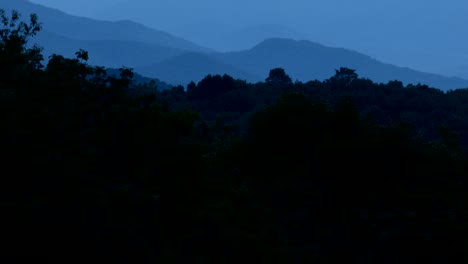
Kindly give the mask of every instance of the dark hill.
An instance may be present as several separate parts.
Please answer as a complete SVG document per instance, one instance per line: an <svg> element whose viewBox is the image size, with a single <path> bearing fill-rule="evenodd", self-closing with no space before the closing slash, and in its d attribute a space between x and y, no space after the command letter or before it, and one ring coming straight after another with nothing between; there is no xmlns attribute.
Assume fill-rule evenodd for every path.
<svg viewBox="0 0 468 264"><path fill-rule="evenodd" d="M84 40L115 40L139 42L164 46L183 50L187 50L201 52L208 52L211 50L199 46L191 42L162 31L156 30L131 21L118 21L114 22L108 21L103 21L69 15L61 11L32 3L24 0L0 0L0 7L8 11L14 9L18 11L25 17L31 13L36 13L45 29L56 34L73 39Z"/></svg>
<svg viewBox="0 0 468 264"><path fill-rule="evenodd" d="M199 81L209 74L221 74L219 75L227 74L234 77L252 82L259 81L261 77L242 70L225 63L210 55L195 53L187 53L163 61L159 63L147 66L137 67L135 70L143 75L151 77L159 78L172 84L186 84L192 81L198 82Z"/></svg>
<svg viewBox="0 0 468 264"><path fill-rule="evenodd" d="M46 58L50 55L54 53L63 55L67 57L75 57L74 53L80 49L88 51L90 56L89 64L100 65L108 67L120 67L124 66L133 67L149 62L158 62L171 57L182 54L182 50L177 49L154 44L123 40L79 40L68 38L48 31L44 31L39 33L37 37L31 41L38 44L44 48L44 54Z"/></svg>
<svg viewBox="0 0 468 264"><path fill-rule="evenodd" d="M399 80L406 84L425 84L432 87L447 90L468 87L468 80L447 77L435 74L426 73L381 62L367 55L347 49L329 47L308 41L299 41L287 39L273 38L264 41L249 50L235 52L204 54L189 53L174 57L149 66L137 67L137 71L148 76L160 78L171 83L180 84L185 84L193 80L198 81L208 74L226 74L252 82L263 81L271 69L279 67L284 69L293 79L305 82L311 80L324 80L335 74L335 70L344 67L355 69L360 76L365 77L377 82L385 83L392 80Z"/></svg>
<svg viewBox="0 0 468 264"><path fill-rule="evenodd" d="M270 69L278 67L284 68L293 78L302 81L306 81L314 79L322 80L328 78L334 74L334 71L340 67L346 67L356 69L361 76L366 77L378 82L387 82L391 80L400 80L406 83L423 83L444 90L468 87L468 80L457 78L451 78L439 75L421 72L407 68L398 67L393 65L382 63L368 56L348 49L327 47L310 41L299 41L275 38L266 40L249 50L244 51L219 54L217 58L238 68L259 76L267 76Z"/></svg>

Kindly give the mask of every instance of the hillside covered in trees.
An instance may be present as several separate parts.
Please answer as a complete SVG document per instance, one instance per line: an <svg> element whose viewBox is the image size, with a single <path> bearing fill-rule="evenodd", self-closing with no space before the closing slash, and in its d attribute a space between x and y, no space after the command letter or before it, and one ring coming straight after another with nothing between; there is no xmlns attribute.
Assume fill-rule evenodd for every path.
<svg viewBox="0 0 468 264"><path fill-rule="evenodd" d="M381 84L359 77L353 69L341 68L325 81L294 82L282 68L272 69L264 81L254 84L235 79L227 75L209 75L197 83L160 90L154 82L135 81L132 69L121 68L118 76L108 73L106 68L89 65L87 51L77 50L75 59L53 54L44 66L40 48L26 45L41 27L35 14L23 23L18 13L0 13L0 142L2 151L0 192L2 213L2 263L17 263L29 260L66 263L98 262L103 263L461 263L468 261L467 206L468 89L445 92L422 85L403 85L399 80Z"/></svg>

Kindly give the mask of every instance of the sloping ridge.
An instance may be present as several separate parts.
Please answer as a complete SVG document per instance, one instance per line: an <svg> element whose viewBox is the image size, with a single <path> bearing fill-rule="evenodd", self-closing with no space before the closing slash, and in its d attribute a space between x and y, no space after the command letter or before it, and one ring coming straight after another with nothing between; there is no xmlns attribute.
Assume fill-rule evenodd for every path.
<svg viewBox="0 0 468 264"><path fill-rule="evenodd" d="M91 58L90 63L110 67L126 66L135 68L143 74L175 84L184 84L190 81L198 81L208 74L228 74L234 77L252 82L264 80L271 68L282 67L294 80L307 81L317 79L321 80L331 77L340 66L355 69L360 76L369 78L377 82L387 82L391 80L399 80L405 83L420 83L444 90L468 87L468 80L427 73L383 63L361 53L341 48L328 47L308 41L299 41L281 38L267 39L251 49L237 52L217 53L186 40L144 26L130 21L108 22L73 16L60 11L31 3L25 0L0 0L0 6L7 10L16 9L25 16L31 13L37 13L46 30L34 41L45 47L46 54L55 53L71 56L80 48L88 50Z"/></svg>
<svg viewBox="0 0 468 264"><path fill-rule="evenodd" d="M218 60L214 57L206 54L194 53L192 52L173 57L156 64L136 68L136 71L146 76L159 78L173 84L181 84L185 85L191 81L197 82L204 78L207 74L221 74L219 75L227 74L235 78L246 80L250 82L254 82L260 79L259 77Z"/></svg>
<svg viewBox="0 0 468 264"><path fill-rule="evenodd" d="M115 22L98 20L75 16L67 14L59 10L32 3L25 0L0 0L0 6L8 11L12 9L16 9L25 17L32 13L36 13L39 17L40 21L47 30L54 33L68 38L82 40L118 40L139 42L164 46L185 50L201 52L211 52L211 50L200 46L187 40L177 37L165 32L156 30L134 22L128 21L117 21Z"/></svg>
<svg viewBox="0 0 468 264"><path fill-rule="evenodd" d="M289 75L295 80L304 81L328 79L335 74L335 70L341 67L354 68L361 77L365 77L377 82L385 83L392 80L399 80L407 84L424 84L444 90L468 87L468 81L460 78L452 78L439 75L421 72L380 62L369 56L348 49L330 47L304 40L299 41L279 38L273 38L265 40L249 50L234 52L206 54L188 53L169 58L158 63L142 67L137 67L136 70L147 76L157 77L174 84L185 84L191 81L200 80L208 74L228 74L234 77L253 82L261 81L265 79L271 69L279 67L284 68Z"/></svg>
<svg viewBox="0 0 468 264"><path fill-rule="evenodd" d="M217 54L218 59L228 64L259 76L266 76L270 69L278 67L284 68L293 78L302 81L307 81L315 79L323 80L332 76L339 67L348 67L356 70L359 75L373 80L379 82L387 82L391 80L400 80L406 83L423 83L443 90L468 87L468 81L460 78L447 77L435 74L421 72L407 68L400 67L380 62L366 55L350 50L339 48L328 47L312 42L303 40L299 41L279 38L273 38L266 40L249 50L236 52L232 52Z"/></svg>
<svg viewBox="0 0 468 264"><path fill-rule="evenodd" d="M130 67L134 67L140 65L145 64L149 61L154 62L158 62L163 60L184 53L181 50L163 46L138 42L122 40L78 40L72 39L44 30L38 34L35 38L31 40L31 43L35 43L44 48L43 53L46 59L53 54L58 54L67 57L75 57L75 52L81 49L88 51L90 56L89 63L95 65L118 68L123 66Z"/></svg>

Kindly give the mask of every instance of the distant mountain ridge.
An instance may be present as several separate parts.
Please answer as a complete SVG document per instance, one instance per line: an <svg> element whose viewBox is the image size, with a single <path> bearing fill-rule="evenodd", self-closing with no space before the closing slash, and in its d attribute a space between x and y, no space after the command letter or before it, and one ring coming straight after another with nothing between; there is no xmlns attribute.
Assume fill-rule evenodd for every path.
<svg viewBox="0 0 468 264"><path fill-rule="evenodd" d="M194 53L186 53L168 59L155 64L139 67L135 70L146 76L156 76L170 83L180 85L178 84L185 85L192 81L199 81L209 74L215 75L216 74L227 74L231 76L251 82L255 82L262 79L261 75L256 75L244 70L240 68L237 68L223 61L218 59L214 56L206 54Z"/></svg>
<svg viewBox="0 0 468 264"><path fill-rule="evenodd" d="M355 69L360 76L366 77L378 82L387 82L393 80L399 80L405 83L424 84L444 90L468 87L468 80L445 77L440 75L427 73L383 63L361 53L342 48L332 48L309 41L280 38L270 38L247 50L221 53L213 51L167 33L149 28L130 21L108 22L72 16L60 11L31 3L25 0L12 1L0 0L0 6L8 10L16 9L25 17L31 13L37 13L45 28L33 41L44 47L45 56L56 53L71 57L79 48L89 51L91 64L115 68L124 66L134 68L140 73L148 77L161 79L172 84L186 84L191 81L199 82L206 74L228 74L235 78L243 79L252 82L263 81L271 68L283 67L293 80L306 81L317 79L322 80L334 75L334 70L343 67Z"/></svg>
<svg viewBox="0 0 468 264"><path fill-rule="evenodd" d="M244 45L250 34L235 34L237 38L222 38L236 29L249 27L267 23L281 24L306 35L305 39L319 42L328 46L344 47L370 55L378 60L427 72L437 73L448 76L468 77L468 15L468 2L464 0L439 1L435 0L357 0L353 1L339 0L321 0L311 1L305 0L283 1L260 0L252 1L245 0L227 1L205 0L194 1L190 0L122 0L108 8L100 3L100 12L94 16L108 19L126 18L168 31L221 51L240 50L252 47ZM284 37L298 39L290 35L270 35L265 37ZM173 19L175 13L177 18Z"/></svg>
<svg viewBox="0 0 468 264"><path fill-rule="evenodd" d="M303 40L299 41L279 38L274 38L263 41L249 50L237 52L223 53L216 56L221 60L236 67L260 76L266 76L271 68L280 67L284 68L293 78L302 81L306 81L314 79L322 80L331 77L339 67L346 67L354 69L362 76L378 82L387 82L391 80L399 80L405 83L423 83L444 90L468 87L468 81L460 78L448 77L430 73L426 73L406 68L380 62L373 58L364 54L343 48L335 48L329 47L313 42Z"/></svg>
<svg viewBox="0 0 468 264"><path fill-rule="evenodd" d="M147 76L165 76L161 78L170 82L186 84L191 80L198 81L207 74L221 74L228 73L234 77L253 82L263 81L268 76L269 70L277 67L284 68L292 78L303 82L317 79L324 80L335 74L335 69L346 67L355 69L360 76L384 83L394 80L399 80L406 84L425 84L439 89L446 90L468 87L468 80L427 73L383 63L376 60L369 56L354 51L341 48L333 48L312 42L278 38L274 38L265 40L249 50L233 52L206 54L198 57L183 55L160 62L156 65L137 68L143 74ZM206 66L211 63L210 67Z"/></svg>
<svg viewBox="0 0 468 264"><path fill-rule="evenodd" d="M37 43L44 48L43 52L46 58L54 53L69 57L74 57L75 52L79 49L87 50L90 56L89 63L95 65L118 68L123 66L134 67L148 61L157 62L178 55L182 54L186 51L159 45L123 40L78 40L69 38L44 30L30 42Z"/></svg>
<svg viewBox="0 0 468 264"><path fill-rule="evenodd" d="M97 20L69 15L59 10L32 3L25 0L0 0L0 4L1 8L8 10L16 9L25 17L32 13L36 13L39 17L40 21L46 30L68 38L80 40L114 40L131 41L164 46L188 51L207 52L211 52L211 50L200 46L187 40L172 35L166 32L156 30L131 21L118 21L114 22Z"/></svg>

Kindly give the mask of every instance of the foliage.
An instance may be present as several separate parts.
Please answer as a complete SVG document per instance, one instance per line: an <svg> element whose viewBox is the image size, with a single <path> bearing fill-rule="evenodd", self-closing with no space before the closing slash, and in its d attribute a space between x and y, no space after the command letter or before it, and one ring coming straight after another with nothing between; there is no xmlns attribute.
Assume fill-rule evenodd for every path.
<svg viewBox="0 0 468 264"><path fill-rule="evenodd" d="M241 262L274 263L401 263L421 261L449 263L466 261L467 229L465 218L467 159L465 153L468 93L464 89L445 93L422 85L406 86L397 81L381 85L359 78L354 70L342 68L326 82L293 83L283 70L275 69L265 83L251 84L226 76L208 76L197 84L157 91L154 83L135 84L133 70L122 67L119 76L109 74L105 69L88 65L86 51L79 50L73 59L54 54L45 67L40 67L40 50L26 48L26 40L39 30L37 19L33 16L30 24L21 24L16 13L9 19L3 14L0 62L13 66L2 70L0 76L0 116L2 124L0 139L2 150L0 194L6 229L3 233L7 262L21 262L30 255L36 260L71 262L93 261L119 263L237 263Z"/></svg>
<svg viewBox="0 0 468 264"><path fill-rule="evenodd" d="M267 83L275 83L283 85L291 84L292 82L291 78L287 75L284 69L280 68L271 69L268 77L266 80Z"/></svg>

